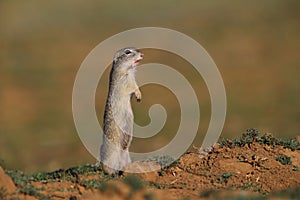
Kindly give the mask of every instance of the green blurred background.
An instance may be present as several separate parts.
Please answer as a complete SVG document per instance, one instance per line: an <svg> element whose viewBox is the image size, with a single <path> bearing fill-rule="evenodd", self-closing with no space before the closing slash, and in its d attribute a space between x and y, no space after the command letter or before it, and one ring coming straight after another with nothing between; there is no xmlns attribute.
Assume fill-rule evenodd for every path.
<svg viewBox="0 0 300 200"><path fill-rule="evenodd" d="M81 143L74 126L72 115L72 87L79 66L88 53L100 42L113 35L125 30L138 27L151 26L165 27L185 33L199 42L210 54L218 66L223 78L227 93L228 107L227 116L222 137L236 137L247 128L256 127L262 132L271 132L280 137L294 137L300 133L300 107L299 103L300 91L300 57L300 1L294 0L234 1L187 1L167 0L159 2L151 1L60 1L56 0L48 1L2 1L0 6L0 159L4 160L6 167L30 171L53 170L57 168L96 162ZM154 103L160 103L166 106L169 116L167 123L159 135L151 139L133 141L132 149L143 151L156 148L167 143L178 126L179 118L178 103L173 94L164 88L155 85L142 87L143 103L133 105L138 124L146 124L150 121L146 114L150 105ZM190 82L202 92L198 95L201 111L200 130L194 144L199 145L207 129L210 117L210 101L206 87L200 76L196 76L191 66L183 60L167 53L148 49L144 51L145 55L144 63L155 61L173 66L186 76ZM99 121L102 121L103 106L107 90L108 69L100 81L96 100Z"/></svg>

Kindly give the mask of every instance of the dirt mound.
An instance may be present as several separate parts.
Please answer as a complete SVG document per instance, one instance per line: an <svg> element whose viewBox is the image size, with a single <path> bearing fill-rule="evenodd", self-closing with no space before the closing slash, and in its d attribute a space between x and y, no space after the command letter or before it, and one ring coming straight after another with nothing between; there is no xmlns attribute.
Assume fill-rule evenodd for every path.
<svg viewBox="0 0 300 200"><path fill-rule="evenodd" d="M5 171L13 180L16 186L14 186L11 179L0 170L0 188L6 188L5 194L0 192L0 199L9 198L15 196L25 199L30 197L34 199L134 199L181 199L185 198L194 199L220 198L225 199L227 198L251 196L258 198L267 195L271 198L282 194L273 192L278 191L289 190L287 198L300 198L300 143L297 139L283 140L277 139L270 135L266 135L259 137L252 132L248 132L238 140L224 140L214 146L211 151L207 155L200 157L198 150L187 153L169 167L153 172L133 175L126 173L120 175L112 176L104 175L100 167L89 165L58 170L53 172L45 173L39 173L28 176L18 171Z"/></svg>

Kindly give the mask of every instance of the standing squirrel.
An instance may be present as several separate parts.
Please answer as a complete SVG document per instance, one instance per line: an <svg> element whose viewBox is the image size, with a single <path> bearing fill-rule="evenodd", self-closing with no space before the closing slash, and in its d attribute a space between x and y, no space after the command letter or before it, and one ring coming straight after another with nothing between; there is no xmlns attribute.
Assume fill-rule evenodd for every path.
<svg viewBox="0 0 300 200"><path fill-rule="evenodd" d="M103 170L107 173L111 174L115 172L115 170L124 170L125 166L131 162L130 156L128 151L133 135L133 124L134 120L131 104L131 98L134 94L138 102L141 100L141 93L136 83L135 76L136 67L143 58L143 54L137 49L132 47L124 48L116 52L113 61L112 68L110 72L109 89L105 108L103 130L104 130L103 139L103 143L100 149L100 160L102 164Z"/></svg>

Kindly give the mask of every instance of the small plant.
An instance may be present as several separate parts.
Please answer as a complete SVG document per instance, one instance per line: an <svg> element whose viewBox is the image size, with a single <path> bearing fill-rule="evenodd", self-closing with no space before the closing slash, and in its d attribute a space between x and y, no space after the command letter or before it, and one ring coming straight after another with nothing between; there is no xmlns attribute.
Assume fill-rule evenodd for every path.
<svg viewBox="0 0 300 200"><path fill-rule="evenodd" d="M294 138L292 139L277 139L276 142L277 144L286 147L284 148L288 148L292 150L292 151L299 150L300 148L300 141L299 141Z"/></svg>
<svg viewBox="0 0 300 200"><path fill-rule="evenodd" d="M244 145L249 145L257 140L259 134L260 134L258 130L254 128L250 128L246 130L239 139L235 139L231 141L232 140L225 139L227 140L223 139L220 142L220 146L222 147L226 146L230 148L232 148L236 146L241 147L246 146Z"/></svg>
<svg viewBox="0 0 300 200"><path fill-rule="evenodd" d="M105 191L107 188L107 183L106 182L102 182L98 188L101 192Z"/></svg>
<svg viewBox="0 0 300 200"><path fill-rule="evenodd" d="M277 145L282 146L286 148L288 148L292 150L292 151L299 150L300 148L300 141L296 140L295 138L289 139L283 139L275 138L271 133L267 133L265 134L257 140L260 144L265 144L269 145L273 147L276 147Z"/></svg>
<svg viewBox="0 0 300 200"><path fill-rule="evenodd" d="M20 171L16 170L15 171L9 170L5 170L5 171L12 179L15 184L18 188L17 193L20 193L33 196L38 198L39 199L46 200L50 199L50 196L44 195L39 192L40 191L44 189L43 187L39 188L39 189L30 184L30 182L35 180L36 179L32 176L29 176Z"/></svg>
<svg viewBox="0 0 300 200"><path fill-rule="evenodd" d="M132 175L128 175L130 176L126 176L123 180L124 183L130 186L131 190L127 198L128 199L132 199L134 194L135 194L135 192L144 188L145 187L145 183L142 181L140 177Z"/></svg>
<svg viewBox="0 0 300 200"><path fill-rule="evenodd" d="M239 140L235 140L235 145L238 146L243 147L241 146L249 145L254 142L259 134L260 134L257 129L253 128L250 128L246 130L242 135Z"/></svg>
<svg viewBox="0 0 300 200"><path fill-rule="evenodd" d="M74 192L74 189L72 188L67 188L67 190L66 188L67 192Z"/></svg>
<svg viewBox="0 0 300 200"><path fill-rule="evenodd" d="M275 147L276 143L276 138L270 133L266 133L258 139L258 142L261 144L267 144L267 145Z"/></svg>
<svg viewBox="0 0 300 200"><path fill-rule="evenodd" d="M12 171L14 170L5 170L6 174L8 174L12 179L16 186L21 187L23 187L29 183L31 178L23 173L23 172L16 170Z"/></svg>
<svg viewBox="0 0 300 200"><path fill-rule="evenodd" d="M38 196L39 193L36 188L32 185L27 185L23 188L19 188L18 191L19 192L25 194L25 195Z"/></svg>
<svg viewBox="0 0 300 200"><path fill-rule="evenodd" d="M169 168L174 167L180 165L180 163L179 159L178 159L174 161L167 167Z"/></svg>
<svg viewBox="0 0 300 200"><path fill-rule="evenodd" d="M293 171L298 171L299 169L297 166L293 165L292 168Z"/></svg>
<svg viewBox="0 0 300 200"><path fill-rule="evenodd" d="M104 191L107 185L106 184L106 183L99 180L93 179L89 179L91 180L85 180L80 183L84 188L85 186L85 189L99 189L100 191Z"/></svg>
<svg viewBox="0 0 300 200"><path fill-rule="evenodd" d="M126 176L123 180L123 182L130 186L131 190L134 191L140 190L144 188L145 187L145 183L142 181L140 177L132 175L128 175L130 176Z"/></svg>
<svg viewBox="0 0 300 200"><path fill-rule="evenodd" d="M220 146L220 147L224 147L225 146L231 148L233 148L235 145L233 141L231 140L222 138L219 142Z"/></svg>
<svg viewBox="0 0 300 200"><path fill-rule="evenodd" d="M221 148L225 146L230 148L234 148L235 146L242 147L246 145L250 146L249 145L254 142L258 142L260 144L265 144L273 147L274 148L277 146L283 146L283 147L291 149L292 151L299 150L300 150L300 141L294 138L292 139L282 139L276 138L271 134L273 133L266 133L260 137L258 137L260 133L259 132L259 131L253 128L250 128L245 131L239 139L227 140L229 139L221 139L219 143L220 143Z"/></svg>
<svg viewBox="0 0 300 200"><path fill-rule="evenodd" d="M285 155L281 154L280 156L275 158L277 160L275 161L279 161L282 165L288 165L292 164L291 158Z"/></svg>
<svg viewBox="0 0 300 200"><path fill-rule="evenodd" d="M163 169L162 168L159 172L158 170L158 175L161 176L163 176L165 173Z"/></svg>
<svg viewBox="0 0 300 200"><path fill-rule="evenodd" d="M223 184L225 183L226 185L229 179L233 174L234 173L228 172L221 174L220 176L216 178L211 180L211 183L217 182L218 183Z"/></svg>
<svg viewBox="0 0 300 200"><path fill-rule="evenodd" d="M250 190L248 191L263 193L262 187L261 184L254 182L250 182L252 181L244 183L242 186L237 186L237 188L244 190Z"/></svg>
<svg viewBox="0 0 300 200"><path fill-rule="evenodd" d="M31 185L28 184L23 187L24 188L20 188L16 191L19 193L36 197L39 199L44 200L50 200L51 198L51 196L45 195L40 193L39 191L40 190L36 188L32 185Z"/></svg>
<svg viewBox="0 0 300 200"><path fill-rule="evenodd" d="M90 165L83 165L85 166L73 167L72 167L66 170L65 173L73 176L76 175L82 175L93 174L101 170L102 170L101 164L100 166Z"/></svg>
<svg viewBox="0 0 300 200"><path fill-rule="evenodd" d="M60 192L64 192L66 190L63 188L57 188L56 191Z"/></svg>
<svg viewBox="0 0 300 200"><path fill-rule="evenodd" d="M168 188L167 184L164 184L150 181L149 184L149 186L152 186L158 189L164 189Z"/></svg>
<svg viewBox="0 0 300 200"><path fill-rule="evenodd" d="M38 181L53 181L63 179L74 181L74 176L75 178L78 177L80 175L97 174L96 173L102 170L101 166L89 165L85 165L83 166L76 167L72 167L70 168L65 170L63 169L56 170L52 172L46 172L48 173L41 172L33 174L30 176L30 180L33 181L37 182Z"/></svg>

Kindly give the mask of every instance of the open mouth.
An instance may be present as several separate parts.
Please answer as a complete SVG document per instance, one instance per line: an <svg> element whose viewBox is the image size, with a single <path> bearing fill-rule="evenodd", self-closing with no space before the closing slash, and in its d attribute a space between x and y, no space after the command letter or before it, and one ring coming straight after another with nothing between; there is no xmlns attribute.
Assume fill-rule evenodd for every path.
<svg viewBox="0 0 300 200"><path fill-rule="evenodd" d="M135 61L136 66L137 65L141 63L139 62L143 59L139 59Z"/></svg>
<svg viewBox="0 0 300 200"><path fill-rule="evenodd" d="M144 55L141 53L140 52L139 60L138 58L135 62L135 66L136 65L140 64L141 60L142 60Z"/></svg>

